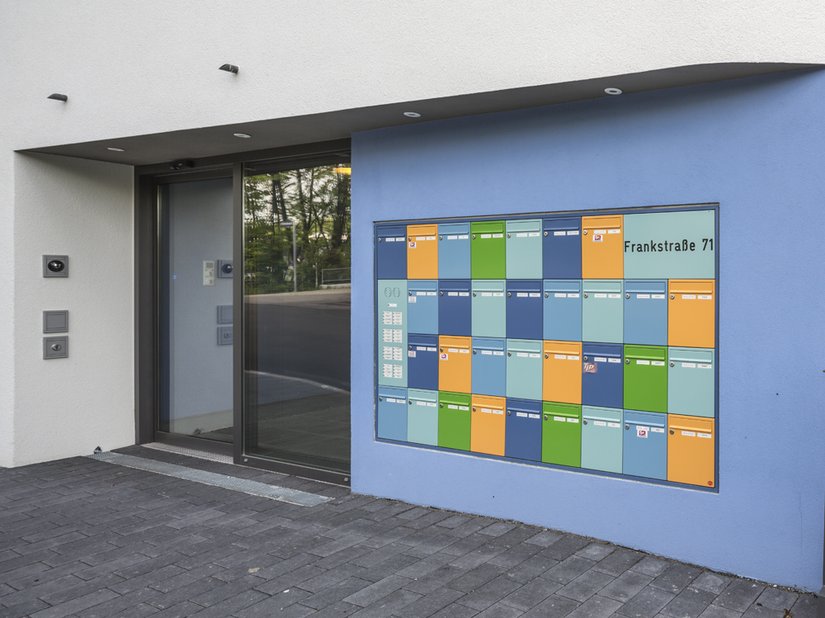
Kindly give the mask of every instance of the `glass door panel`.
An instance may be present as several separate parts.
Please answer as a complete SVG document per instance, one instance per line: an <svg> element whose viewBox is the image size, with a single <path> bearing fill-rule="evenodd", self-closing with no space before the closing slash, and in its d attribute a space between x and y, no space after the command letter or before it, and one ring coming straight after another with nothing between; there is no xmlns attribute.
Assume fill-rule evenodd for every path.
<svg viewBox="0 0 825 618"><path fill-rule="evenodd" d="M246 165L244 179L244 389L245 453L346 472L350 467L350 163L335 161L325 165L285 170L263 162Z"/></svg>
<svg viewBox="0 0 825 618"><path fill-rule="evenodd" d="M161 366L160 378L161 392L157 430L232 443L233 416L232 249L232 222L233 186L231 177L211 180L178 182L161 186L159 195L161 224L160 278L161 308L160 324Z"/></svg>

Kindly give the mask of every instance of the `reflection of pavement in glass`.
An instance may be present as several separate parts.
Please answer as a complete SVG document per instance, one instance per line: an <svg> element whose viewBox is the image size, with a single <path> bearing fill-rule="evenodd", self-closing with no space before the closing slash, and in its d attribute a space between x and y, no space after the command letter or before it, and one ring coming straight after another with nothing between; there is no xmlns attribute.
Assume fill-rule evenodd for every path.
<svg viewBox="0 0 825 618"><path fill-rule="evenodd" d="M301 462L338 468L346 468L349 462L350 440L350 395L347 391L306 379L260 372L247 372L247 399L250 412L257 425L257 439L250 449L252 453L271 456Z"/></svg>
<svg viewBox="0 0 825 618"><path fill-rule="evenodd" d="M349 396L348 391L307 379L269 373L253 371L248 371L248 401L252 404L260 405L321 395L342 394Z"/></svg>

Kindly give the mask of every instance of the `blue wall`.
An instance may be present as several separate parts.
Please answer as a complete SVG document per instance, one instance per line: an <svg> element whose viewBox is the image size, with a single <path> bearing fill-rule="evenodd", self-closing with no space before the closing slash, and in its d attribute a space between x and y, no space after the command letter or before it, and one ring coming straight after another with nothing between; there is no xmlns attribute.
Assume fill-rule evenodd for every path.
<svg viewBox="0 0 825 618"><path fill-rule="evenodd" d="M814 72L599 99L584 103L426 123L358 134L353 137L352 452L353 490L441 507L508 518L592 536L725 571L812 590L821 587L825 477L825 263L822 250L825 239L825 73ZM373 438L373 220L633 206L720 201L720 359L719 494L530 466L378 442Z"/></svg>

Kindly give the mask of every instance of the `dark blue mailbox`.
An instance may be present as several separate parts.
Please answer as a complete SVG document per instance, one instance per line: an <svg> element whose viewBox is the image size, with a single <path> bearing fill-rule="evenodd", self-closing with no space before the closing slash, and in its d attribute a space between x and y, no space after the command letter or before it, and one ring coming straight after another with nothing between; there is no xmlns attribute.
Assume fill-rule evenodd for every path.
<svg viewBox="0 0 825 618"><path fill-rule="evenodd" d="M447 223L438 225L439 242L438 247L438 275L440 279L463 279L471 277L471 268L470 223Z"/></svg>
<svg viewBox="0 0 825 618"><path fill-rule="evenodd" d="M587 405L614 408L623 408L623 345L617 344L583 343L582 405Z"/></svg>
<svg viewBox="0 0 825 618"><path fill-rule="evenodd" d="M439 280L439 333L442 335L471 336L471 287L470 280Z"/></svg>
<svg viewBox="0 0 825 618"><path fill-rule="evenodd" d="M418 280L410 279L407 284L407 310L408 332L417 333L438 334L438 280Z"/></svg>
<svg viewBox="0 0 825 618"><path fill-rule="evenodd" d="M623 441L623 473L646 478L667 479L667 414L625 410L624 414Z"/></svg>
<svg viewBox="0 0 825 618"><path fill-rule="evenodd" d="M393 225L391 226L376 226L376 250L375 254L376 266L376 274L378 279L407 279L407 260L406 227L402 225Z"/></svg>
<svg viewBox="0 0 825 618"><path fill-rule="evenodd" d="M408 386L412 388L431 390L438 390L438 335L416 334L410 333L408 337L407 367L408 371Z"/></svg>
<svg viewBox="0 0 825 618"><path fill-rule="evenodd" d="M564 217L566 218L543 219L543 277L547 279L578 279L582 277L581 254L581 217Z"/></svg>
<svg viewBox="0 0 825 618"><path fill-rule="evenodd" d="M667 345L668 334L667 313L667 280L625 280L624 317L624 342L632 344Z"/></svg>
<svg viewBox="0 0 825 618"><path fill-rule="evenodd" d="M582 336L582 297L581 292L582 282L579 278L569 280L547 280L543 282L544 297L543 301L544 313L544 339L550 340L573 341L580 341Z"/></svg>
<svg viewBox="0 0 825 618"><path fill-rule="evenodd" d="M506 352L504 339L473 337L472 342L472 393L495 396L505 396L506 388Z"/></svg>
<svg viewBox="0 0 825 618"><path fill-rule="evenodd" d="M407 437L408 406L407 399L407 389L403 388L388 387L380 386L378 390L377 417L377 437L391 440L406 441Z"/></svg>
<svg viewBox="0 0 825 618"><path fill-rule="evenodd" d="M506 328L507 338L528 339L541 340L543 335L543 317L542 280L508 280L506 287Z"/></svg>
<svg viewBox="0 0 825 618"><path fill-rule="evenodd" d="M506 405L505 456L526 460L541 461L541 443L542 435L541 412L542 403L539 401L507 398Z"/></svg>

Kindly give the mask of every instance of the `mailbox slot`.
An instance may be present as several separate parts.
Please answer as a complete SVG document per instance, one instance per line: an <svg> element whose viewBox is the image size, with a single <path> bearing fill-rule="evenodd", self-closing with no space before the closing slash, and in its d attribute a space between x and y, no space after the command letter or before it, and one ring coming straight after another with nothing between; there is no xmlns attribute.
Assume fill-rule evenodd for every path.
<svg viewBox="0 0 825 618"><path fill-rule="evenodd" d="M542 462L573 467L581 467L582 415L582 409L581 405L543 402L542 435Z"/></svg>
<svg viewBox="0 0 825 618"><path fill-rule="evenodd" d="M624 345L625 359L624 382L624 408L635 410L655 412L668 412L667 386L668 382L667 351L666 347L630 345Z"/></svg>
<svg viewBox="0 0 825 618"><path fill-rule="evenodd" d="M622 410L616 409L582 406L582 459L581 464L583 468L619 473L622 473L622 443L623 439L622 422Z"/></svg>
<svg viewBox="0 0 825 618"><path fill-rule="evenodd" d="M543 390L542 399L546 401L576 404L581 404L582 372L582 342L550 341L543 341Z"/></svg>
<svg viewBox="0 0 825 618"><path fill-rule="evenodd" d="M402 441L407 441L407 390L403 388L379 387L378 391L377 414L377 434L378 438Z"/></svg>
<svg viewBox="0 0 825 618"><path fill-rule="evenodd" d="M542 220L535 220L518 220L506 221L506 274L508 279L540 279L542 275Z"/></svg>
<svg viewBox="0 0 825 618"><path fill-rule="evenodd" d="M504 279L506 275L506 250L505 227L504 221L481 221L471 223L471 271L473 279Z"/></svg>
<svg viewBox="0 0 825 618"><path fill-rule="evenodd" d="M439 364L438 375L439 391L452 391L462 393L471 393L471 341L470 337L441 336L439 338Z"/></svg>
<svg viewBox="0 0 825 618"><path fill-rule="evenodd" d="M466 451L470 451L471 427L471 398L470 394L443 392L439 392L438 411L438 446L440 447Z"/></svg>
<svg viewBox="0 0 825 618"><path fill-rule="evenodd" d="M668 345L679 347L691 347L710 348L715 347L715 280L670 280L668 299Z"/></svg>
<svg viewBox="0 0 825 618"><path fill-rule="evenodd" d="M471 336L471 314L472 310L471 287L469 280L439 280L439 312L438 317L440 334L467 336Z"/></svg>
<svg viewBox="0 0 825 618"><path fill-rule="evenodd" d="M470 236L470 223L449 223L438 225L439 246L438 251L438 261L439 279L467 279L471 277L470 255L471 251Z"/></svg>
<svg viewBox="0 0 825 618"><path fill-rule="evenodd" d="M667 474L667 414L624 410L623 472L634 476L661 479L665 479Z"/></svg>
<svg viewBox="0 0 825 618"><path fill-rule="evenodd" d="M497 397L478 395L472 395L471 431L471 451L493 455L503 456L505 451L505 398Z"/></svg>
<svg viewBox="0 0 825 618"><path fill-rule="evenodd" d="M438 391L414 389L407 390L408 402L408 413L407 436L407 442L436 446L438 442Z"/></svg>
<svg viewBox="0 0 825 618"><path fill-rule="evenodd" d="M624 343L655 345L667 345L667 282L663 280L658 281L650 280L624 280Z"/></svg>
<svg viewBox="0 0 825 618"><path fill-rule="evenodd" d="M543 278L548 279L582 279L581 217L565 217L565 218L543 219Z"/></svg>
<svg viewBox="0 0 825 618"><path fill-rule="evenodd" d="M542 341L507 339L507 350L506 389L507 398L511 397L523 399L541 400L542 390Z"/></svg>
<svg viewBox="0 0 825 618"><path fill-rule="evenodd" d="M715 417L715 353L713 349L671 347L668 351L669 355L668 372L668 412L688 416Z"/></svg>
<svg viewBox="0 0 825 618"><path fill-rule="evenodd" d="M623 217L618 214L608 216L582 216L582 277L586 279L622 279L624 274Z"/></svg>
<svg viewBox="0 0 825 618"><path fill-rule="evenodd" d="M584 341L619 343L623 342L623 282L619 280L584 280L582 285L583 289L582 310L582 336Z"/></svg>
<svg viewBox="0 0 825 618"><path fill-rule="evenodd" d="M705 487L715 487L715 421L712 419L670 414L668 420L668 453L667 480Z"/></svg>
<svg viewBox="0 0 825 618"><path fill-rule="evenodd" d="M438 334L438 313L439 307L438 282L434 280L410 280L408 284L407 299L408 329L410 333Z"/></svg>
<svg viewBox="0 0 825 618"><path fill-rule="evenodd" d="M497 339L473 337L472 342L472 393L497 396L506 396L506 347L504 339Z"/></svg>
<svg viewBox="0 0 825 618"><path fill-rule="evenodd" d="M543 285L543 334L545 339L555 340L582 341L582 280L544 280Z"/></svg>
<svg viewBox="0 0 825 618"><path fill-rule="evenodd" d="M375 270L378 279L404 279L407 275L407 255L406 226L376 226L376 252L375 257L376 261Z"/></svg>
<svg viewBox="0 0 825 618"><path fill-rule="evenodd" d="M426 224L422 225L407 225L407 279L438 279L438 226L434 224Z"/></svg>
<svg viewBox="0 0 825 618"><path fill-rule="evenodd" d="M493 337L505 338L506 334L506 285L504 280L472 280L471 318L472 326L472 336Z"/></svg>
<svg viewBox="0 0 825 618"><path fill-rule="evenodd" d="M536 339L541 339L543 335L543 305L542 284L541 280L507 280L506 312L507 338Z"/></svg>
<svg viewBox="0 0 825 618"><path fill-rule="evenodd" d="M542 430L541 425L541 402L516 399L507 399L506 434L505 456L530 461L541 461Z"/></svg>

